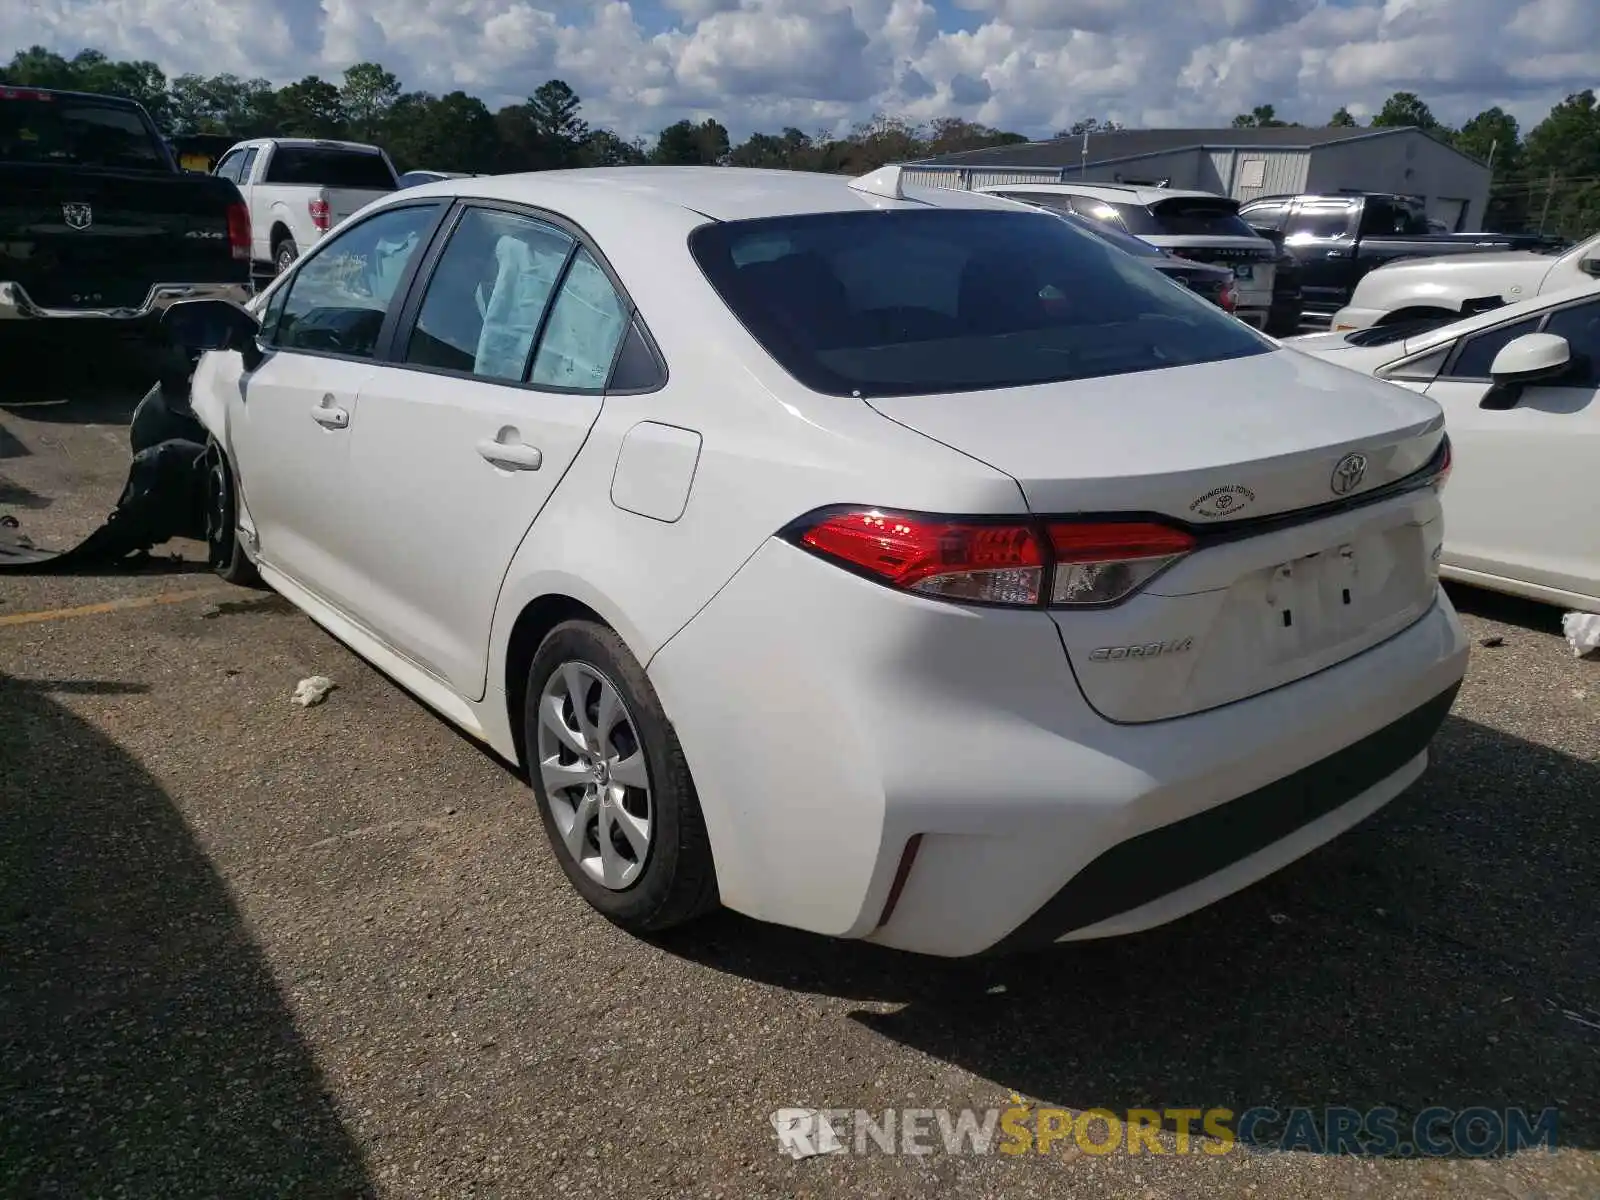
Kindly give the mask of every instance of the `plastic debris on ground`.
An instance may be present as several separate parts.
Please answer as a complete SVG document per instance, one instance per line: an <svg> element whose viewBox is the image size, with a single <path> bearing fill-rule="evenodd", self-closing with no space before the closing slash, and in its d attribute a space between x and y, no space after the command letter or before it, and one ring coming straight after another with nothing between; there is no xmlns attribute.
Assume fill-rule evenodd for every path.
<svg viewBox="0 0 1600 1200"><path fill-rule="evenodd" d="M332 680L323 676L313 676L301 680L296 687L292 697L292 701L305 709L322 703L336 686Z"/></svg>
<svg viewBox="0 0 1600 1200"><path fill-rule="evenodd" d="M769 1119L778 1136L781 1152L797 1161L815 1156L835 1153L843 1150L844 1146L838 1137L826 1115L817 1110L805 1109L781 1109L771 1114Z"/></svg>
<svg viewBox="0 0 1600 1200"><path fill-rule="evenodd" d="M1600 615L1575 612L1569 612L1563 618L1562 627L1567 640L1576 657L1591 657L1600 653Z"/></svg>

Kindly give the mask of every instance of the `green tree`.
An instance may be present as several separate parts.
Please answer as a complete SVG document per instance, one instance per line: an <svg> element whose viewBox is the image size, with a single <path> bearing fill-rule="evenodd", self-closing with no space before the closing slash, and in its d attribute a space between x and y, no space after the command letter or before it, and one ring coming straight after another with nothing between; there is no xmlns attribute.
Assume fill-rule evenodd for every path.
<svg viewBox="0 0 1600 1200"><path fill-rule="evenodd" d="M541 144L544 155L557 167L574 167L581 163L583 143L589 132L588 123L581 118L581 99L565 81L551 80L538 87L526 102L527 116L535 143Z"/></svg>
<svg viewBox="0 0 1600 1200"><path fill-rule="evenodd" d="M579 160L582 166L594 167L638 166L648 162L648 153L639 140L627 141L609 129L589 129L579 145Z"/></svg>
<svg viewBox="0 0 1600 1200"><path fill-rule="evenodd" d="M384 146L401 170L422 169L479 173L494 171L500 147L496 121L482 101L458 90L439 97L424 93L408 93L397 98L386 111Z"/></svg>
<svg viewBox="0 0 1600 1200"><path fill-rule="evenodd" d="M1328 127L1340 128L1355 127L1358 123L1347 107L1342 106L1333 113L1328 122Z"/></svg>
<svg viewBox="0 0 1600 1200"><path fill-rule="evenodd" d="M1453 140L1458 149L1486 162L1493 156L1496 175L1514 175L1520 166L1521 148L1519 125L1515 118L1497 106L1481 112L1466 122L1456 134Z"/></svg>
<svg viewBox="0 0 1600 1200"><path fill-rule="evenodd" d="M277 123L276 98L270 82L264 79L244 80L229 74L207 77L187 73L170 81L167 104L168 124L173 133L195 133L231 134L240 138L265 135L274 131Z"/></svg>
<svg viewBox="0 0 1600 1200"><path fill-rule="evenodd" d="M954 117L938 118L931 124L924 139L923 152L928 155L939 155L1002 145L1023 143L1028 140L1022 135Z"/></svg>
<svg viewBox="0 0 1600 1200"><path fill-rule="evenodd" d="M698 124L684 119L662 130L650 157L652 162L658 165L717 165L728 159L731 154L728 132L724 126L713 118L708 118Z"/></svg>
<svg viewBox="0 0 1600 1200"><path fill-rule="evenodd" d="M16 52L0 75L7 83L18 86L65 90L72 90L77 87L78 77L73 65L66 58L41 46L35 45L26 50Z"/></svg>
<svg viewBox="0 0 1600 1200"><path fill-rule="evenodd" d="M1590 236L1600 227L1600 109L1593 88L1571 94L1552 108L1548 116L1529 132L1523 145L1522 158L1530 225L1574 239Z"/></svg>
<svg viewBox="0 0 1600 1200"><path fill-rule="evenodd" d="M1055 139L1080 138L1086 133L1091 134L1115 132L1124 128L1120 123L1095 117L1087 117L1075 121L1070 127L1056 132Z"/></svg>
<svg viewBox="0 0 1600 1200"><path fill-rule="evenodd" d="M1250 113L1236 115L1232 122L1233 128L1278 128L1287 127L1291 124L1277 117L1274 106L1270 104L1257 105Z"/></svg>
<svg viewBox="0 0 1600 1200"><path fill-rule="evenodd" d="M1396 92L1389 97L1370 123L1375 127L1415 127L1430 131L1439 130L1441 126L1429 107L1419 96L1410 92Z"/></svg>
<svg viewBox="0 0 1600 1200"><path fill-rule="evenodd" d="M385 119L401 94L401 84L396 76L375 62L360 62L345 70L343 84L338 91L343 114L352 135L366 141L378 140L384 129Z"/></svg>
<svg viewBox="0 0 1600 1200"><path fill-rule="evenodd" d="M279 89L274 97L280 135L320 138L340 138L346 134L347 125L339 88L314 74Z"/></svg>
<svg viewBox="0 0 1600 1200"><path fill-rule="evenodd" d="M729 165L748 168L783 169L808 169L814 161L815 144L812 138L797 128L788 127L779 135L756 132L729 153Z"/></svg>

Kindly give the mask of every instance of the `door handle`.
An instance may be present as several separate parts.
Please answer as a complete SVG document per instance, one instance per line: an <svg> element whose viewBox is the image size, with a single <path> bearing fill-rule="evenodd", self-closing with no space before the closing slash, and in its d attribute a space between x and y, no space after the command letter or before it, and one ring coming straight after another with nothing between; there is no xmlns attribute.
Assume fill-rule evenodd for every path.
<svg viewBox="0 0 1600 1200"><path fill-rule="evenodd" d="M313 407L311 411L312 418L324 427L332 429L343 429L349 427L350 415L347 409L338 406L333 395L329 393L324 395L319 405Z"/></svg>
<svg viewBox="0 0 1600 1200"><path fill-rule="evenodd" d="M535 447L519 442L502 442L486 438L476 444L477 453L491 464L509 470L538 470L542 465L542 452Z"/></svg>
<svg viewBox="0 0 1600 1200"><path fill-rule="evenodd" d="M1343 258L1348 256L1348 252L1343 249L1336 248L1325 251L1325 257L1332 259L1339 258Z"/></svg>

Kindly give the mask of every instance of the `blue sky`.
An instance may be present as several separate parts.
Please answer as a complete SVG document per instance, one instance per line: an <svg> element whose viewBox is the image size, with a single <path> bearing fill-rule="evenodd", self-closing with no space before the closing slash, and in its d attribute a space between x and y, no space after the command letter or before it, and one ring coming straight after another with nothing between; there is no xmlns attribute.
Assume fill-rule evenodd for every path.
<svg viewBox="0 0 1600 1200"><path fill-rule="evenodd" d="M378 59L411 88L470 91L496 106L520 98L549 77L563 77L582 94L590 122L645 136L682 117L718 116L739 137L757 128L839 129L883 111L922 121L952 114L1042 137L1083 116L1111 117L1130 125L1226 125L1234 114L1266 102L1294 120L1321 121L1343 104L1359 115L1373 111L1395 90L1419 91L1442 118L1455 123L1497 103L1531 125L1568 92L1594 84L1593 46L1600 43L1598 0L633 0L226 0L29 0L0 7L0 33L15 48L39 42L69 54L89 44L115 56L153 59L170 73L231 71L281 82L314 72L333 78L354 61Z"/></svg>

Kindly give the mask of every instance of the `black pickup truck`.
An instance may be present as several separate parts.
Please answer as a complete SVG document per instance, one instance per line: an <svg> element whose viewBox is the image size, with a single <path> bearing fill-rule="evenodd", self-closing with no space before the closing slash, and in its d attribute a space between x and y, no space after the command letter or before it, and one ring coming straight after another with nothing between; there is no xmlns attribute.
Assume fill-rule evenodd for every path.
<svg viewBox="0 0 1600 1200"><path fill-rule="evenodd" d="M1355 194L1271 196L1254 199L1240 206L1240 216L1260 233L1281 235L1281 246L1298 261L1303 319L1309 323L1324 323L1349 302L1357 282L1371 270L1400 259L1510 250L1545 250L1547 240L1533 234L1431 233L1424 205L1414 197L1373 193Z"/></svg>
<svg viewBox="0 0 1600 1200"><path fill-rule="evenodd" d="M0 331L32 340L49 330L83 334L94 328L157 333L161 311L177 299L215 297L241 302L249 298L250 235L248 211L233 182L181 170L147 112L137 103L117 97L0 85Z"/></svg>

